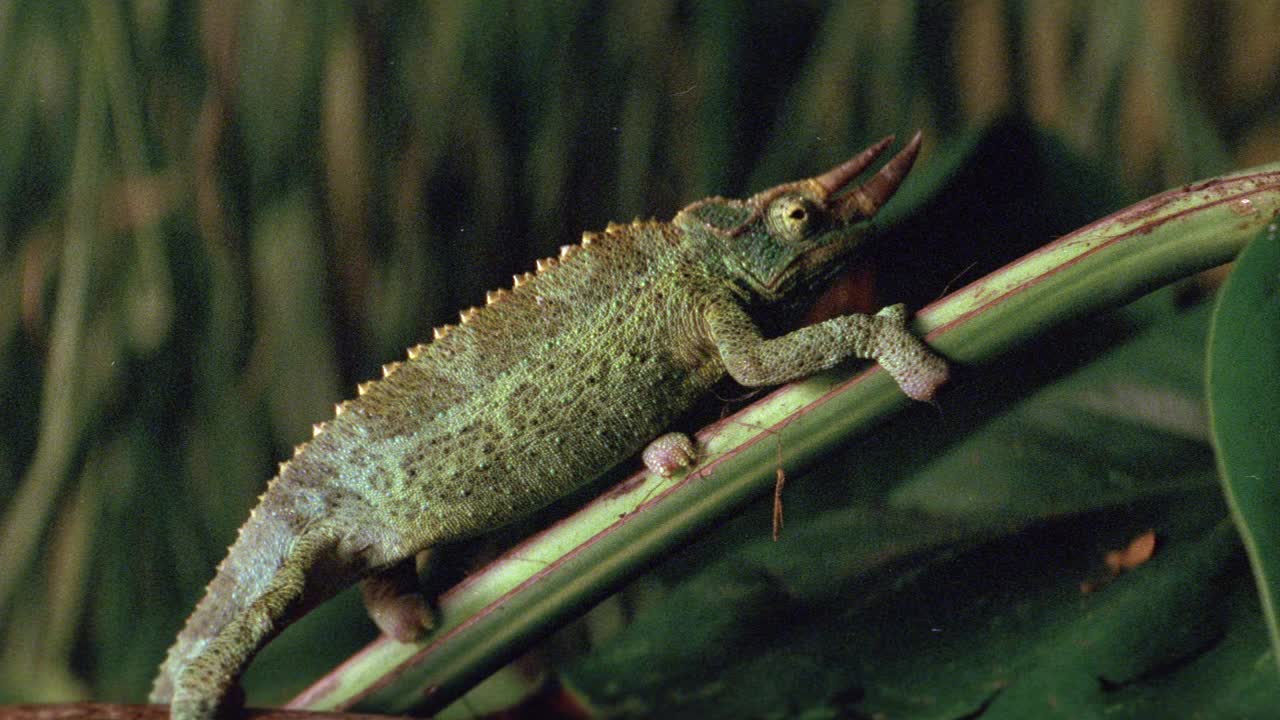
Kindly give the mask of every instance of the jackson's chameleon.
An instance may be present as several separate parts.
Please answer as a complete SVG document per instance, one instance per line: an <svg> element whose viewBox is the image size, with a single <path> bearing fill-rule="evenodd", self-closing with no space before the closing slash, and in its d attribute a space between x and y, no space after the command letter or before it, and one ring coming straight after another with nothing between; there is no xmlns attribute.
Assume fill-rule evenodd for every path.
<svg viewBox="0 0 1280 720"><path fill-rule="evenodd" d="M876 358L911 398L928 399L947 378L947 365L908 332L900 304L868 315L844 315L771 339L764 338L746 310L755 304L776 302L849 258L867 234L870 219L895 191L917 156L919 133L866 184L845 190L893 141L888 137L820 176L775 187L743 200L713 197L685 207L670 221L611 225L537 264L537 272L516 276L513 288L489 293L487 306L462 311L460 324L437 329L432 342L409 349L408 360L383 367L384 379L359 386L359 397L337 405L335 419L314 426L314 437L281 466L168 654L153 688L152 702L170 702L174 719L212 718L255 653L289 623L351 583L360 582L369 613L384 632L402 641L418 640L430 627L430 611L416 587L414 556L432 546L485 532L541 507L645 447L727 373L746 386L774 385L806 376L850 358ZM694 445L685 435L667 434L652 443L643 457L653 470L667 474L693 461Z"/></svg>

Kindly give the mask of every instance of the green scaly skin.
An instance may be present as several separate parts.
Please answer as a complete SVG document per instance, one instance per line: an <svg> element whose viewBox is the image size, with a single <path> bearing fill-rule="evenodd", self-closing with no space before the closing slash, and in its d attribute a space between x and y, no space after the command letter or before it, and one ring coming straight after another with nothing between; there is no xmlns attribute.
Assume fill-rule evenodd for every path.
<svg viewBox="0 0 1280 720"><path fill-rule="evenodd" d="M361 581L370 613L386 633L409 642L427 631L431 614L415 589L414 556L433 545L481 534L538 509L645 447L727 373L746 386L773 385L800 378L850 358L876 358L911 397L927 400L946 379L948 366L907 331L901 305L871 315L845 315L771 339L764 339L744 307L781 300L805 281L848 259L869 230L867 220L888 199L908 171L919 146L919 134L865 186L845 188L890 143L889 137L822 176L776 187L745 200L713 198L686 207L670 222L638 222L584 235L582 245L564 247L560 258L540 262L537 273L517 277L513 289L490 294L488 306L462 312L462 324L437 330L434 342L412 348L407 361L384 367L384 379L360 386L360 396L339 405L335 419L316 426L313 440L299 448L266 490L162 665L150 699L171 705L172 717L187 720L215 717L254 654L285 626L344 587ZM647 455L659 463L688 461L688 447L667 437Z"/></svg>

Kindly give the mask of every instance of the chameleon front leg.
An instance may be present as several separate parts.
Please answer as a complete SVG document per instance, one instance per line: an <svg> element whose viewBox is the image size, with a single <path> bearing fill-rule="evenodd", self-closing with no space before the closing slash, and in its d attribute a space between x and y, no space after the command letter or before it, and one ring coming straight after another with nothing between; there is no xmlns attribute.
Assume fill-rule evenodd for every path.
<svg viewBox="0 0 1280 720"><path fill-rule="evenodd" d="M874 359L890 374L906 395L917 400L929 400L948 378L948 367L945 361L933 353L907 329L905 308L901 305L888 306L874 316L854 314L837 317L770 339L763 338L755 324L741 308L730 300L711 305L705 316L710 335L729 374L744 386L775 385L802 378L851 358Z"/></svg>
<svg viewBox="0 0 1280 720"><path fill-rule="evenodd" d="M642 460L647 469L663 477L671 477L676 471L691 466L697 458L696 444L686 433L670 432L659 437L649 443L642 453Z"/></svg>

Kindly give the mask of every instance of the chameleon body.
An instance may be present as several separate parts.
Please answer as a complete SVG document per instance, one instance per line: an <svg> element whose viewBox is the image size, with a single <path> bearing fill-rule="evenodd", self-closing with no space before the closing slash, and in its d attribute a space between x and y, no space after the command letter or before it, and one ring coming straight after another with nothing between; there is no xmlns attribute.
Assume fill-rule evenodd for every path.
<svg viewBox="0 0 1280 720"><path fill-rule="evenodd" d="M920 134L862 187L848 187L893 140L888 137L821 176L775 187L745 200L712 198L689 205L669 221L611 225L515 280L514 288L490 293L486 307L463 311L460 324L436 330L434 341L411 349L407 360L384 367L384 379L360 385L358 397L338 405L335 418L314 428L314 437L281 466L166 657L154 686L152 702L170 703L174 719L215 717L251 657L286 625L346 586L361 581L366 604L383 631L405 642L425 634L431 615L415 586L414 555L437 544L486 532L543 506L644 448L727 373L748 387L777 384L808 375L852 357L877 359L913 399L928 399L947 377L947 366L906 329L904 310L896 305L873 316L848 314L771 339L763 338L745 308L784 299L789 292L851 256L869 230L868 220L896 189L916 157ZM645 457L656 471L667 473L693 460L688 438L664 436Z"/></svg>

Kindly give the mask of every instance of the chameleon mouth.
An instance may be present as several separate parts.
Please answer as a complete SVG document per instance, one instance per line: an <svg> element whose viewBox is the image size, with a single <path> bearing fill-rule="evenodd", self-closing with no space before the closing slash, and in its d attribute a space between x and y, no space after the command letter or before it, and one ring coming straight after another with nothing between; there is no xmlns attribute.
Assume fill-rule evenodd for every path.
<svg viewBox="0 0 1280 720"><path fill-rule="evenodd" d="M893 141L895 137L889 136L875 143L845 162L814 179L828 195L832 214L840 221L847 222L870 218L892 197L913 165L921 145L922 133L918 130L905 147L891 159L867 182L837 197L832 197L874 162Z"/></svg>

